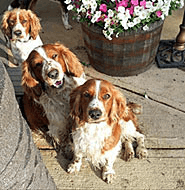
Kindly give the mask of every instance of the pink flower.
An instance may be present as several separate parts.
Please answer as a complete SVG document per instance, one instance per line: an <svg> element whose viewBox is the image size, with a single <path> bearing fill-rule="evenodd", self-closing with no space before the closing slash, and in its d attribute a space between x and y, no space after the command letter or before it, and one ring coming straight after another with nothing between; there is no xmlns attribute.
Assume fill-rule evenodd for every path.
<svg viewBox="0 0 185 190"><path fill-rule="evenodd" d="M102 21L106 20L104 19L108 17L108 16L104 14L102 15L98 18L96 22Z"/></svg>
<svg viewBox="0 0 185 190"><path fill-rule="evenodd" d="M107 11L107 5L105 4L101 4L100 7L100 11L104 12L105 14Z"/></svg>
<svg viewBox="0 0 185 190"><path fill-rule="evenodd" d="M162 13L162 11L158 10L160 11L156 11L156 13L157 17L161 17Z"/></svg>
<svg viewBox="0 0 185 190"><path fill-rule="evenodd" d="M139 0L131 0L132 5L138 6L137 5L139 4L138 1Z"/></svg>
<svg viewBox="0 0 185 190"><path fill-rule="evenodd" d="M146 1L144 0L140 2L140 6L143 6L146 10Z"/></svg>
<svg viewBox="0 0 185 190"><path fill-rule="evenodd" d="M127 7L128 5L129 0L123 0L119 2L116 1L116 10L118 10L118 7L123 6L123 7Z"/></svg>
<svg viewBox="0 0 185 190"><path fill-rule="evenodd" d="M134 11L134 6L132 4L130 8L128 8L130 15L133 15Z"/></svg>

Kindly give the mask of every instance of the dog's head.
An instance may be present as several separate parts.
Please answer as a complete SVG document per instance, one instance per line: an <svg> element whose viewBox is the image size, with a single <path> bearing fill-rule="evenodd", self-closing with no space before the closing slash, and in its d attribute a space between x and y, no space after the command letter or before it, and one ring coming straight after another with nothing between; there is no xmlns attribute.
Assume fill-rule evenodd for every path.
<svg viewBox="0 0 185 190"><path fill-rule="evenodd" d="M112 125L112 123L117 123L120 119L124 119L126 122L134 117L133 113L130 109L126 104L126 99L122 96L121 92L116 89L112 84L107 81L98 79L91 79L87 81L87 82L80 86L74 89L71 94L70 100L71 112L71 116L77 120L80 123L88 122L89 123L98 123L102 121L106 121L109 125Z"/></svg>
<svg viewBox="0 0 185 190"><path fill-rule="evenodd" d="M35 40L38 35L38 34L41 29L40 21L39 19L32 11L23 9L14 9L10 11L6 11L3 16L2 21L1 27L3 32L9 39L13 41L17 40L22 41L27 41L31 37Z"/></svg>
<svg viewBox="0 0 185 190"><path fill-rule="evenodd" d="M61 44L47 44L42 46L41 46L34 49L30 54L26 61L23 62L22 67L22 85L24 88L26 93L31 96L30 91L31 89L34 90L34 94L35 96L39 96L43 89L43 88L48 87L52 87L57 89L62 88L64 87L65 83L65 77L68 76L81 77L83 74L83 68L76 56L67 48Z"/></svg>

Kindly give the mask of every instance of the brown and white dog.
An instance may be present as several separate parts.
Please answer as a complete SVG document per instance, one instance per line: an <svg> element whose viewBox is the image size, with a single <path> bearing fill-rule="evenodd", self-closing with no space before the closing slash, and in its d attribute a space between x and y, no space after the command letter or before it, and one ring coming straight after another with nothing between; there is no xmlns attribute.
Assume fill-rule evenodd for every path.
<svg viewBox="0 0 185 190"><path fill-rule="evenodd" d="M13 0L9 6L8 5L8 10L11 10L15 8L28 9L32 10L33 11L35 10L36 4L38 0ZM64 0L49 0L53 2L59 3L61 11L61 16L64 26L66 30L72 29L72 27L69 23L67 6L64 2Z"/></svg>
<svg viewBox="0 0 185 190"><path fill-rule="evenodd" d="M70 104L71 108L71 115L75 122L72 130L72 134L74 146L74 159L68 168L68 172L71 173L79 171L82 163L82 158L85 157L96 167L102 169L102 177L107 183L111 183L114 175L113 164L121 149L123 142L125 146L125 151L124 156L126 160L130 160L135 155L132 143L135 141L137 142L136 156L141 159L147 157L147 151L144 144L144 135L138 132L137 118L132 110L137 109L137 104L127 104L126 100L118 90L110 83L104 80L96 79L89 79L87 82L73 90L71 94Z"/></svg>
<svg viewBox="0 0 185 190"><path fill-rule="evenodd" d="M15 64L19 65L24 61L26 60L30 52L36 47L43 44L41 40L39 34L40 29L41 31L41 27L39 19L32 11L23 9L14 9L11 11L6 11L3 16L2 21L1 27L7 41L7 45L11 50L15 60Z"/></svg>
<svg viewBox="0 0 185 190"><path fill-rule="evenodd" d="M85 81L83 68L81 64L75 55L67 48L61 44L45 44L45 45L35 48L30 54L26 61L23 62L22 67L22 85L24 89L24 95L23 100L24 112L31 129L36 130L41 130L47 131L47 127L49 129L48 133L54 138L56 143L60 145L61 143L65 141L67 137L70 120L69 118L70 108L69 100L71 91L76 87L84 83Z"/></svg>

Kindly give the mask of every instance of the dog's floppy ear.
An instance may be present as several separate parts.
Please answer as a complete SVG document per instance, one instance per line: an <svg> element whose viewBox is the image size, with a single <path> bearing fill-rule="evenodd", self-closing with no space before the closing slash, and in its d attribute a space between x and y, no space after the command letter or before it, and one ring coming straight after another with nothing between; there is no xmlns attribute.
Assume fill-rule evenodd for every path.
<svg viewBox="0 0 185 190"><path fill-rule="evenodd" d="M84 72L83 68L81 64L75 54L73 53L67 48L61 44L57 44L56 42L56 44L58 47L65 63L66 67L67 70L69 74L71 74L76 77L81 77Z"/></svg>
<svg viewBox="0 0 185 190"><path fill-rule="evenodd" d="M27 95L36 99L38 99L42 92L42 88L39 84L39 83L36 79L35 80L31 74L30 65L29 67L29 62L27 60L22 63L22 85L24 89L24 91Z"/></svg>
<svg viewBox="0 0 185 190"><path fill-rule="evenodd" d="M11 30L8 24L8 20L10 16L10 11L6 11L3 16L1 24L1 28L3 33L7 36L8 36L8 37L10 40L12 35L11 34Z"/></svg>
<svg viewBox="0 0 185 190"><path fill-rule="evenodd" d="M118 120L118 119L122 119L127 122L131 120L134 123L135 127L139 129L138 126L137 118L135 114L138 112L139 112L139 105L135 104L128 103L127 105L126 99L121 93L119 90L115 89L114 90L114 95L113 104L110 116L110 122L114 122ZM140 113L137 113L138 114Z"/></svg>
<svg viewBox="0 0 185 190"><path fill-rule="evenodd" d="M35 13L34 13L30 10L28 10L28 12L30 23L30 34L34 40L35 40L38 35L40 30L41 30L40 20L39 19L36 15Z"/></svg>
<svg viewBox="0 0 185 190"><path fill-rule="evenodd" d="M76 88L71 92L70 97L70 113L71 117L77 121L79 124L80 122L81 121L82 121L83 114L83 110L81 106L82 102L81 104L81 95L80 90L81 86L80 86Z"/></svg>
<svg viewBox="0 0 185 190"><path fill-rule="evenodd" d="M126 100L124 96L123 98L123 95L118 90L113 87L113 98L111 112L109 114L109 121L110 123L114 122L112 123L116 122L121 118L125 117L127 115L126 110L127 112L126 107Z"/></svg>

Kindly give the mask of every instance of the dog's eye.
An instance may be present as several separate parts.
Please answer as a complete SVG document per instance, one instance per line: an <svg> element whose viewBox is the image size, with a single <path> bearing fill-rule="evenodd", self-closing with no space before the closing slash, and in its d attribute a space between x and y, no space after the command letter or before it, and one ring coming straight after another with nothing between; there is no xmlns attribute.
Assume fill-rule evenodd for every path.
<svg viewBox="0 0 185 190"><path fill-rule="evenodd" d="M37 64L36 62L36 67L38 67L42 65L42 62L38 62Z"/></svg>
<svg viewBox="0 0 185 190"><path fill-rule="evenodd" d="M52 57L52 59L55 59L58 55L57 54L53 54Z"/></svg>
<svg viewBox="0 0 185 190"><path fill-rule="evenodd" d="M15 21L13 20L9 20L9 24L12 25L14 25Z"/></svg>
<svg viewBox="0 0 185 190"><path fill-rule="evenodd" d="M89 92L85 92L84 95L87 99L88 98L92 95L90 95Z"/></svg>
<svg viewBox="0 0 185 190"><path fill-rule="evenodd" d="M103 99L109 99L110 98L110 94L105 94L103 97Z"/></svg>
<svg viewBox="0 0 185 190"><path fill-rule="evenodd" d="M24 24L28 21L26 20L24 20L23 19L22 24Z"/></svg>

